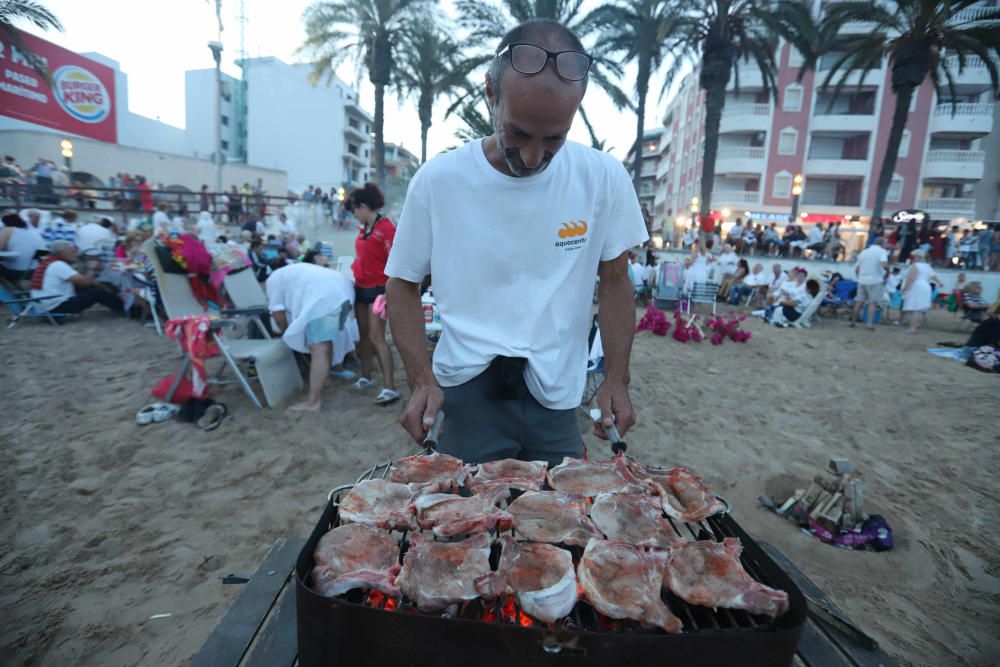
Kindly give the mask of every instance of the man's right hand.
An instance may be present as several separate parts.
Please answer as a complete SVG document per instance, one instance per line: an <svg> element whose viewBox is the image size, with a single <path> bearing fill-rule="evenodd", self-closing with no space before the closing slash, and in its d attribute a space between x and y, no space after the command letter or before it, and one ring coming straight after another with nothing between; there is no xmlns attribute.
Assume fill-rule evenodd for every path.
<svg viewBox="0 0 1000 667"><path fill-rule="evenodd" d="M417 443L422 443L427 433L434 424L437 413L443 407L444 401L443 390L436 384L415 385L400 422L403 427Z"/></svg>

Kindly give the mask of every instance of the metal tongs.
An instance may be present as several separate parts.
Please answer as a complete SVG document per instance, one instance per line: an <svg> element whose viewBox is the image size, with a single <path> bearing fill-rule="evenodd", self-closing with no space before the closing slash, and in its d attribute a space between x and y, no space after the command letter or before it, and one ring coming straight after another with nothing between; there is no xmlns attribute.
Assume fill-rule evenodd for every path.
<svg viewBox="0 0 1000 667"><path fill-rule="evenodd" d="M436 451L438 444L438 439L440 431L442 427L445 415L443 410L438 410L435 417L435 421L427 433L422 443L424 450L431 452Z"/></svg>
<svg viewBox="0 0 1000 667"><path fill-rule="evenodd" d="M612 452L616 455L625 453L628 447L621 437L615 425L613 423L611 426L604 429L610 440ZM590 416L593 422L598 423L601 421L601 412L599 408L595 408L590 411Z"/></svg>

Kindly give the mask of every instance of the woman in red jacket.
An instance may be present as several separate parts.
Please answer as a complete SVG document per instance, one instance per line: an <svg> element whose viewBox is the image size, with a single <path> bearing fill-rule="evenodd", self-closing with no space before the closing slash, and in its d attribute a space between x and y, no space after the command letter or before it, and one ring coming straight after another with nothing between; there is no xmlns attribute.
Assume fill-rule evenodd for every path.
<svg viewBox="0 0 1000 667"><path fill-rule="evenodd" d="M399 399L400 395L395 386L392 353L385 339L385 322L373 310L373 303L379 295L384 295L387 278L384 271L395 234L395 226L390 219L379 213L385 203L384 196L376 184L366 182L365 187L352 191L344 205L362 225L355 242L355 260L352 266L355 279L355 310L361 337L358 350L362 365L361 376L354 386L361 390L371 385L372 362L373 352L377 359L385 383L374 402L380 405L389 404Z"/></svg>

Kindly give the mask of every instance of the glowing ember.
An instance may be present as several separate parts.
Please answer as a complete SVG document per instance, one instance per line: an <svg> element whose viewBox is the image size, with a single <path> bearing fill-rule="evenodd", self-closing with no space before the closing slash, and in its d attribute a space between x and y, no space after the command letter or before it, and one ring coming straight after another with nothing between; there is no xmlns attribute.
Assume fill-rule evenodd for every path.
<svg viewBox="0 0 1000 667"><path fill-rule="evenodd" d="M378 608L383 608L389 611L396 609L398 605L398 601L385 595L379 591L375 590L372 590L369 595L367 602L367 606Z"/></svg>
<svg viewBox="0 0 1000 667"><path fill-rule="evenodd" d="M531 627L536 625L536 621L522 611L519 614L513 596L506 596L503 604L500 609L500 618L501 622L513 624L518 624L524 627ZM492 604L484 603L485 610L480 619L487 622L492 622L498 620Z"/></svg>
<svg viewBox="0 0 1000 667"><path fill-rule="evenodd" d="M601 614L596 614L596 616L598 623L602 629L612 631L617 630L617 626L615 622Z"/></svg>

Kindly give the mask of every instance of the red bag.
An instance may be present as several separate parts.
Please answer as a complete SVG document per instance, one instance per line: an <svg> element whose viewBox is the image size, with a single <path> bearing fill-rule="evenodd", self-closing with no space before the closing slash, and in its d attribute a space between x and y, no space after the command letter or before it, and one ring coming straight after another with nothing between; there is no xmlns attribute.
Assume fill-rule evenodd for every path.
<svg viewBox="0 0 1000 667"><path fill-rule="evenodd" d="M177 404L181 404L185 403L194 396L193 386L189 378L185 375L181 379L174 394L168 401ZM163 379L156 384L150 392L155 397L166 401L168 392L175 381L176 373Z"/></svg>

